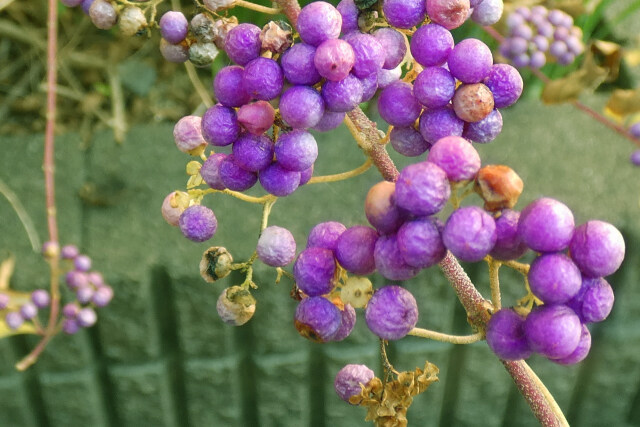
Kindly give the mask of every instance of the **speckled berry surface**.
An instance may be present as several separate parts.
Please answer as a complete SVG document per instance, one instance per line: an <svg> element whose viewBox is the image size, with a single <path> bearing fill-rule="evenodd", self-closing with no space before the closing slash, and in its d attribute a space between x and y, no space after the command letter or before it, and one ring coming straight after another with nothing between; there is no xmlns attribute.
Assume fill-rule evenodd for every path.
<svg viewBox="0 0 640 427"><path fill-rule="evenodd" d="M269 226L262 231L258 240L256 251L259 259L266 264L273 267L282 267L287 265L295 259L296 247L295 239L290 231L285 228L277 226Z"/></svg>
<svg viewBox="0 0 640 427"><path fill-rule="evenodd" d="M414 328L418 320L418 309L416 301L412 294L408 290L396 285L390 285L378 289L373 295L366 308L365 315L365 319L368 327L374 334L383 339L390 340L396 340L402 338L407 335L410 330Z"/></svg>
<svg viewBox="0 0 640 427"><path fill-rule="evenodd" d="M513 310L508 308L504 308L494 313L487 324L486 335L487 343L491 349L500 359L507 360L518 360L528 358L531 354L524 332L524 318L519 315Z"/></svg>
<svg viewBox="0 0 640 427"><path fill-rule="evenodd" d="M608 276L618 270L624 258L625 252L625 243L621 233L612 225L603 221L591 220L577 227L572 238L569 246L569 250L572 258L583 273L589 277Z"/></svg>
<svg viewBox="0 0 640 427"><path fill-rule="evenodd" d="M357 364L348 364L341 369L336 375L334 382L334 388L339 397L348 403L350 397L361 394L362 386L366 386L375 376L374 372L365 365Z"/></svg>
<svg viewBox="0 0 640 427"><path fill-rule="evenodd" d="M333 277L335 272L336 266L333 253L331 250L318 247L311 247L302 251L297 258L293 267L293 273L297 286L306 294L310 296L317 296L329 293L334 288Z"/></svg>

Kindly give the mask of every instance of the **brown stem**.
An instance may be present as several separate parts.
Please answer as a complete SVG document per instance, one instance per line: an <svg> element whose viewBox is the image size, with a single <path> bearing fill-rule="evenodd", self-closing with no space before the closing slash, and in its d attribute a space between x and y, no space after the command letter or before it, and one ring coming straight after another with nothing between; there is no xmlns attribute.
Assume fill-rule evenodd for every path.
<svg viewBox="0 0 640 427"><path fill-rule="evenodd" d="M279 5L283 12L287 17L294 28L297 26L297 19L301 9L299 4L297 0L274 0Z"/></svg>

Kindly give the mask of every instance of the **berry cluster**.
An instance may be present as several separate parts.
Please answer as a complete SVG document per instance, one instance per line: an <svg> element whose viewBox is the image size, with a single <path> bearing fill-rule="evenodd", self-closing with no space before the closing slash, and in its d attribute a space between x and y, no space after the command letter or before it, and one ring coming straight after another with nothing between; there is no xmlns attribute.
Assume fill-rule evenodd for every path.
<svg viewBox="0 0 640 427"><path fill-rule="evenodd" d="M580 28L573 25L573 17L558 9L549 10L539 4L530 8L524 7L519 7L507 17L508 34L500 48L500 54L511 60L516 67L520 68L528 66L535 69L543 67L549 58L555 60L562 65L569 65L585 50L582 41L582 32Z"/></svg>
<svg viewBox="0 0 640 427"><path fill-rule="evenodd" d="M37 289L31 293L28 299L18 296L14 296L9 293L4 292L0 292L0 311L4 312L4 319L5 323L10 330L16 330L22 326L25 321L33 321L38 314L39 309L43 309L49 306L51 300L48 292L43 289Z"/></svg>
<svg viewBox="0 0 640 427"><path fill-rule="evenodd" d="M61 250L62 258L72 263L72 269L65 274L65 281L69 290L75 293L76 301L66 304L63 309L64 319L62 325L63 331L68 334L75 334L80 328L93 326L97 320L97 315L94 309L107 306L114 296L113 289L105 283L102 274L96 271L91 271L92 260L86 255L81 254L75 245L66 245Z"/></svg>
<svg viewBox="0 0 640 427"><path fill-rule="evenodd" d="M640 139L640 122L638 122L629 127L629 133L635 138ZM640 166L640 150L635 150L630 156L630 162L636 166Z"/></svg>
<svg viewBox="0 0 640 427"><path fill-rule="evenodd" d="M84 13L89 16L92 22L97 28L107 30L118 24L122 33L127 36L131 36L142 33L148 28L148 22L144 12L141 8L133 5L129 2L122 6L113 3L107 0L60 0L66 7L75 7L80 6Z"/></svg>

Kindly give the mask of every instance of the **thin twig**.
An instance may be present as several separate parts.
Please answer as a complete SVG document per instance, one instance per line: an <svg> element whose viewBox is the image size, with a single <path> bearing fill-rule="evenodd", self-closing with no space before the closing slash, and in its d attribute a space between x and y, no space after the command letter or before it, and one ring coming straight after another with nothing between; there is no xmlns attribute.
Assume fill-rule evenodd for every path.
<svg viewBox="0 0 640 427"><path fill-rule="evenodd" d="M124 140L127 127L123 92L119 74L114 66L109 66L107 69L107 73L109 84L111 91L111 99L112 113L113 117L111 121L111 125L114 133L114 138L118 143L122 143Z"/></svg>
<svg viewBox="0 0 640 427"><path fill-rule="evenodd" d="M499 278L499 270L502 263L492 258L492 257L488 255L485 259L488 265L490 282L491 296L492 303L495 311L501 310L501 298Z"/></svg>
<svg viewBox="0 0 640 427"><path fill-rule="evenodd" d="M308 184L335 182L345 180L362 174L372 167L373 163L370 158L367 158L363 164L357 168L346 172L336 174L313 177L309 180Z"/></svg>
<svg viewBox="0 0 640 427"><path fill-rule="evenodd" d="M462 336L451 335L434 331L421 328L414 328L407 334L414 336L444 342L456 344L469 344L474 343L480 341L484 339L484 334L480 332L476 333L470 335Z"/></svg>
<svg viewBox="0 0 640 427"><path fill-rule="evenodd" d="M194 88L207 108L211 107L213 105L213 101L207 90L202 83L197 74L197 72L194 66L191 62L187 61L184 64L188 76Z"/></svg>

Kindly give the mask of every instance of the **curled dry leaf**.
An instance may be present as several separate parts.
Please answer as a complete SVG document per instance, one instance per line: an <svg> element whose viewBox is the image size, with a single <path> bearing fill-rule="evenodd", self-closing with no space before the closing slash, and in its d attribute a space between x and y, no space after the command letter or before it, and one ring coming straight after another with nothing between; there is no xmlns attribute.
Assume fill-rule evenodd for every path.
<svg viewBox="0 0 640 427"><path fill-rule="evenodd" d="M579 69L562 78L551 81L545 85L542 94L542 99L545 104L555 104L574 101L577 100L580 94L585 91L593 91L602 83L606 80L610 72L608 69L597 64L592 50L590 48L585 55L584 61Z"/></svg>

